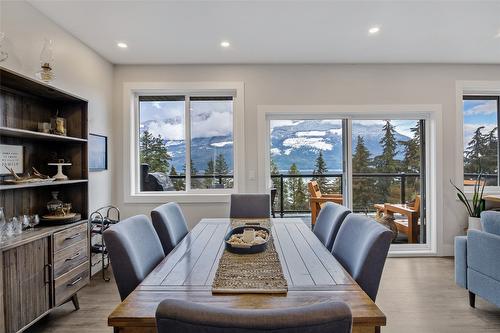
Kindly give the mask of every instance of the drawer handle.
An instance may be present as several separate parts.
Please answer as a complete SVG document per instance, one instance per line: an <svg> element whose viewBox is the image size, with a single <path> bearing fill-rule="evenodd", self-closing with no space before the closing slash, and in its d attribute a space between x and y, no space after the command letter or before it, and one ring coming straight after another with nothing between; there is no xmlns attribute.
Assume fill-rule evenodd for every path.
<svg viewBox="0 0 500 333"><path fill-rule="evenodd" d="M76 238L79 237L80 234L78 233L76 234L65 238L65 240L71 240Z"/></svg>
<svg viewBox="0 0 500 333"><path fill-rule="evenodd" d="M67 287L71 287L75 285L83 279L83 277L81 276L79 277L74 281L70 283L67 284Z"/></svg>
<svg viewBox="0 0 500 333"><path fill-rule="evenodd" d="M65 260L66 262L71 261L79 257L81 253L79 252L76 253L76 254L71 257L70 257Z"/></svg>

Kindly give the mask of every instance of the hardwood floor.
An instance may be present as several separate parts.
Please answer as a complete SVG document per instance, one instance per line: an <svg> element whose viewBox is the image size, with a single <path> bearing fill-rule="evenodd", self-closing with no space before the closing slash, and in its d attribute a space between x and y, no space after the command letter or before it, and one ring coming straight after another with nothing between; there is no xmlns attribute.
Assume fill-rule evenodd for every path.
<svg viewBox="0 0 500 333"><path fill-rule="evenodd" d="M477 297L475 310L469 307L467 292L454 284L453 271L453 258L390 258L387 262L378 296L377 303L387 316L388 325L382 328L383 333L461 333L500 332L500 309ZM117 289L113 281L107 283L97 277L92 280L90 285L79 292L81 310L75 312L71 302L66 304L55 310L26 332L35 333L49 332L54 333L99 333L103 332L111 333L112 329L107 326L107 316L120 301Z"/></svg>

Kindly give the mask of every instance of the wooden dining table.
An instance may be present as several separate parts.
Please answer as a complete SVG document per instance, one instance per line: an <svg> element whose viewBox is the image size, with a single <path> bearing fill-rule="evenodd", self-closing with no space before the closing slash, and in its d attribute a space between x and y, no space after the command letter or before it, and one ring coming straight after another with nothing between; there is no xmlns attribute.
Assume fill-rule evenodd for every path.
<svg viewBox="0 0 500 333"><path fill-rule="evenodd" d="M230 218L202 219L183 240L146 278L108 317L108 325L113 327L115 333L151 333L156 332L155 312L159 303L166 298L179 299L220 307L254 309L284 308L301 306L328 301L341 301L347 303L351 309L353 318L353 332L379 332L381 326L386 326L386 318L384 314L301 220L296 218L272 219L272 236L288 286L288 292L284 294L212 294L212 285L218 266L218 262L225 248L224 238L230 228Z"/></svg>

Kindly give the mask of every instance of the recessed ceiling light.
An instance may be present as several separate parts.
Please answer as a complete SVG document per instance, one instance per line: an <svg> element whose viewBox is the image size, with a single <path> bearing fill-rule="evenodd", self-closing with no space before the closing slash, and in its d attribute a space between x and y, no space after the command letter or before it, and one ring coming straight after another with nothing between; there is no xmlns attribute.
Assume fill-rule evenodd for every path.
<svg viewBox="0 0 500 333"><path fill-rule="evenodd" d="M117 45L118 47L122 48L126 48L129 46L124 42L118 42Z"/></svg>
<svg viewBox="0 0 500 333"><path fill-rule="evenodd" d="M495 38L500 38L500 29L497 34L496 33Z"/></svg>
<svg viewBox="0 0 500 333"><path fill-rule="evenodd" d="M368 31L370 35L374 35L379 33L380 31L380 27L378 26L374 26L370 28L369 29Z"/></svg>
<svg viewBox="0 0 500 333"><path fill-rule="evenodd" d="M227 41L222 41L220 44L221 47L226 48L230 47L230 43Z"/></svg>

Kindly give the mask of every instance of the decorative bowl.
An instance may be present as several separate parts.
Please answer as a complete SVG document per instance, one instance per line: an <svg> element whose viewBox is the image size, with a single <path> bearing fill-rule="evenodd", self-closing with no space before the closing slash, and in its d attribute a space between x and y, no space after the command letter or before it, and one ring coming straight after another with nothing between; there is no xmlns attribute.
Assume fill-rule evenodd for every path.
<svg viewBox="0 0 500 333"><path fill-rule="evenodd" d="M233 253L240 254L253 254L265 251L270 238L270 230L266 228L258 226L241 226L233 229L226 235L225 239L225 246L228 251ZM243 246L234 246L228 242L232 235L237 234L243 234L244 230L249 228L253 229L256 231L261 230L265 231L268 235L264 243L252 245L248 244Z"/></svg>

